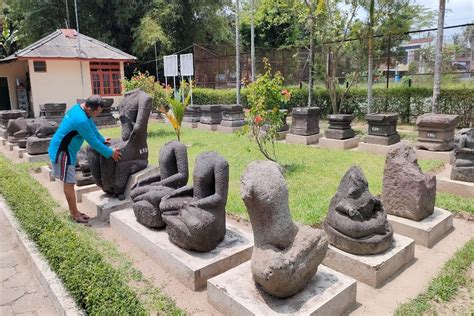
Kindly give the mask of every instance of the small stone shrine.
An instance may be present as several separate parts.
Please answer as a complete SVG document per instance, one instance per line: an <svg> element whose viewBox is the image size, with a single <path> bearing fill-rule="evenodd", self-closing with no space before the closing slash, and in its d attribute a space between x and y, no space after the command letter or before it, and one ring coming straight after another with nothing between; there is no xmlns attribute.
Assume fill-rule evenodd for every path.
<svg viewBox="0 0 474 316"><path fill-rule="evenodd" d="M324 134L326 138L331 139L343 140L355 137L355 132L351 127L351 123L355 116L348 114L332 114L328 115L329 127L325 130Z"/></svg>
<svg viewBox="0 0 474 316"><path fill-rule="evenodd" d="M415 151L408 142L403 141L389 149L386 159L383 178L383 186L381 198L383 207L388 214L410 219L415 221L419 221L427 217L433 213L435 205L436 189L436 176L424 174L418 164Z"/></svg>
<svg viewBox="0 0 474 316"><path fill-rule="evenodd" d="M66 108L66 104L64 103L48 103L40 105L40 118L43 118L48 120L53 121L59 124L64 116L65 114Z"/></svg>
<svg viewBox="0 0 474 316"><path fill-rule="evenodd" d="M229 166L226 160L214 152L206 152L199 155L196 159L193 177L193 186L186 186L176 190L162 199L160 205L163 220L166 224L166 228L170 241L182 248L202 252L208 252L217 247L224 238L226 233L226 219L225 208L227 201L229 181Z"/></svg>
<svg viewBox="0 0 474 316"><path fill-rule="evenodd" d="M124 193L129 179L131 175L146 168L148 163L147 128L152 105L152 101L148 94L138 88L132 91L126 92L119 106L120 119L122 126L122 134L121 141L111 141L111 147L120 149L121 155L121 160L116 162L111 158L107 159L91 148L90 146L87 154L91 171L96 183L104 192L118 197L122 200L125 198Z"/></svg>
<svg viewBox="0 0 474 316"><path fill-rule="evenodd" d="M291 135L292 134L306 136L317 134L319 134L319 122L320 108L316 107L296 107L292 109L292 122L290 130Z"/></svg>
<svg viewBox="0 0 474 316"><path fill-rule="evenodd" d="M396 143L400 141L400 137L396 129L397 125L398 115L397 113L389 113L387 114L367 114L366 119L368 123L368 135L364 138L364 142L367 143L382 145L391 145Z"/></svg>
<svg viewBox="0 0 474 316"><path fill-rule="evenodd" d="M161 149L159 155L159 173L144 179L138 182L132 187L131 196L133 203L133 210L136 218L139 223L148 227L155 228L160 228L166 226L165 222L163 221L161 211L159 206L163 197L184 186L187 184L189 172L188 167L187 149L185 145L177 141L172 141L165 144Z"/></svg>
<svg viewBox="0 0 474 316"><path fill-rule="evenodd" d="M98 116L93 118L94 122L95 122L96 126L102 126L114 125L118 124L112 113L112 106L114 102L114 98L102 98L103 102L102 113ZM83 103L86 101L83 99L77 99L78 104L79 103Z"/></svg>
<svg viewBox="0 0 474 316"><path fill-rule="evenodd" d="M323 224L329 240L330 244L337 248L349 253L359 255L369 255L382 253L389 249L393 241L393 231L382 205L381 201L370 193L368 189L368 183L360 167L352 166L346 173L341 181L335 196L331 199L328 214Z"/></svg>
<svg viewBox="0 0 474 316"><path fill-rule="evenodd" d="M192 106L187 106L185 107L185 111L183 119L183 122L193 123L197 123L200 122L201 116L202 115L201 108L202 107L194 105Z"/></svg>
<svg viewBox="0 0 474 316"><path fill-rule="evenodd" d="M297 225L292 221L288 203L288 189L280 167L276 163L268 161L257 161L250 164L241 178L241 196L248 211L254 236L254 247L251 262L251 270L255 281L266 292L273 296L280 298L287 298L303 290L316 272L325 255L328 248L328 243L325 232L305 225Z"/></svg>
<svg viewBox="0 0 474 316"><path fill-rule="evenodd" d="M438 114L425 114L418 117L416 121L418 132L418 138L415 146L420 149L425 149L431 151L449 151L453 149L454 145L455 128L458 123L458 115Z"/></svg>
<svg viewBox="0 0 474 316"><path fill-rule="evenodd" d="M456 136L454 143L454 152L455 158L451 172L450 179L455 180L469 182L474 182L474 128L466 128L461 130L458 136Z"/></svg>
<svg viewBox="0 0 474 316"><path fill-rule="evenodd" d="M244 119L244 114L243 107L240 105L222 105L222 121L219 123L223 126L230 127L239 127L243 126L245 122Z"/></svg>
<svg viewBox="0 0 474 316"><path fill-rule="evenodd" d="M7 140L8 134L6 130L7 129L9 120L13 120L21 117L26 118L27 114L27 112L23 110L3 110L5 111L0 111L0 137L1 137Z"/></svg>
<svg viewBox="0 0 474 316"><path fill-rule="evenodd" d="M216 125L221 123L222 119L222 109L221 105L202 105L201 108L201 113L200 122L201 124Z"/></svg>

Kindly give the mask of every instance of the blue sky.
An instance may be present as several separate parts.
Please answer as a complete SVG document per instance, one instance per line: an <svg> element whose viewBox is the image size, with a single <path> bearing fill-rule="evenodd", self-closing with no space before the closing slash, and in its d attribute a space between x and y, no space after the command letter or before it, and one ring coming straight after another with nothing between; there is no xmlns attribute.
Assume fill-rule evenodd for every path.
<svg viewBox="0 0 474 316"><path fill-rule="evenodd" d="M455 25L469 23L474 23L474 0L447 0L446 7L445 25ZM440 3L436 0L415 0L415 3L423 5L426 7L437 11Z"/></svg>

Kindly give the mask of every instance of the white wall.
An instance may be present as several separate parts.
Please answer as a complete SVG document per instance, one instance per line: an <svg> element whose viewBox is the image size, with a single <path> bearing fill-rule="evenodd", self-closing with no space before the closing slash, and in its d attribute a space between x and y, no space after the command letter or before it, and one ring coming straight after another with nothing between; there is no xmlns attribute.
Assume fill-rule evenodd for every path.
<svg viewBox="0 0 474 316"><path fill-rule="evenodd" d="M18 108L16 88L16 79L18 78L20 82L26 87L26 73L28 70L28 65L26 61L12 61L14 62L0 64L0 77L7 77L8 81L10 101L11 109L16 109Z"/></svg>

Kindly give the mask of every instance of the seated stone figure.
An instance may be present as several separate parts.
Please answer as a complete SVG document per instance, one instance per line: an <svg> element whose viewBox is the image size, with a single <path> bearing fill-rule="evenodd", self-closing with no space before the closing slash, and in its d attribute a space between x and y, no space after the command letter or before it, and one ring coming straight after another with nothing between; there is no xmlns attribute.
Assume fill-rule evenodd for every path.
<svg viewBox="0 0 474 316"><path fill-rule="evenodd" d="M8 121L7 131L8 135L17 139L21 138L25 138L31 136L35 136L39 138L46 138L52 136L58 128L58 123L44 119L33 119L20 118Z"/></svg>
<svg viewBox="0 0 474 316"><path fill-rule="evenodd" d="M162 219L161 213L159 205L163 197L171 193L175 190L186 185L188 180L189 173L188 166L187 150L185 145L177 141L172 141L165 144L161 149L159 155L159 174L151 176L140 181L133 186L131 193L131 197L134 203L133 209L138 222L148 227L157 228L163 227L166 225Z"/></svg>
<svg viewBox="0 0 474 316"><path fill-rule="evenodd" d="M120 200L125 198L123 194L125 190L130 176L146 168L148 164L148 157L147 134L148 119L151 111L151 98L143 90L136 89L131 91L126 92L119 106L120 119L122 126L122 137L121 141L112 141L110 146L120 149L121 159L117 163L112 158L107 159L94 150L89 147L88 154L88 158L92 175L97 185L101 187L103 191L114 196L118 196Z"/></svg>
<svg viewBox="0 0 474 316"><path fill-rule="evenodd" d="M461 181L474 182L474 128L466 128L461 130L458 136L456 136L454 143L454 150L455 158L452 169L451 174L451 179Z"/></svg>
<svg viewBox="0 0 474 316"><path fill-rule="evenodd" d="M384 171L383 180L383 186L381 198L384 209L389 214L414 220L419 221L430 215L434 212L436 193L436 177L433 175L424 174L419 166L417 162L416 154L410 143L403 141L390 148L387 154Z"/></svg>
<svg viewBox="0 0 474 316"><path fill-rule="evenodd" d="M201 154L196 158L195 167L193 174L193 186L186 186L176 190L169 195L163 198L160 204L160 209L162 212L162 218L166 225L167 232L171 241L180 247L186 249L203 252L207 252L213 250L224 239L226 232L226 221L225 208L228 194L229 168L227 161L215 152L206 152Z"/></svg>
<svg viewBox="0 0 474 316"><path fill-rule="evenodd" d="M276 163L268 161L256 161L249 164L241 179L240 193L249 214L254 236L254 246L251 261L251 268L254 279L267 293L279 298L284 298L294 295L303 289L312 278L325 256L328 246L326 234L321 230L304 225L297 225L292 221L288 203L288 189L280 167Z"/></svg>
<svg viewBox="0 0 474 316"><path fill-rule="evenodd" d="M392 245L393 239L393 231L382 205L379 199L373 196L368 189L368 183L361 169L353 165L346 173L341 181L335 196L331 200L327 217L324 222L324 228L328 236L330 244L346 252L358 255L368 255L381 253L385 251Z"/></svg>

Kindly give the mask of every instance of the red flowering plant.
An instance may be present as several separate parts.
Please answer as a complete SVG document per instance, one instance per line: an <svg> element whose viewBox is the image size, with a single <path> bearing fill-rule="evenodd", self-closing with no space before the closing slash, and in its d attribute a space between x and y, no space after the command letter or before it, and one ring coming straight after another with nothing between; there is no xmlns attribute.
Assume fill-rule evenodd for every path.
<svg viewBox="0 0 474 316"><path fill-rule="evenodd" d="M249 110L246 114L246 125L243 131L255 140L260 151L268 160L277 161L275 149L275 143L278 131L283 125L283 114L280 110L281 104L288 102L291 96L290 91L282 89L283 82L283 78L278 71L273 75L271 71L271 67L266 57L263 61L265 71L263 75L259 75L256 81L252 83L248 86L247 98Z"/></svg>

